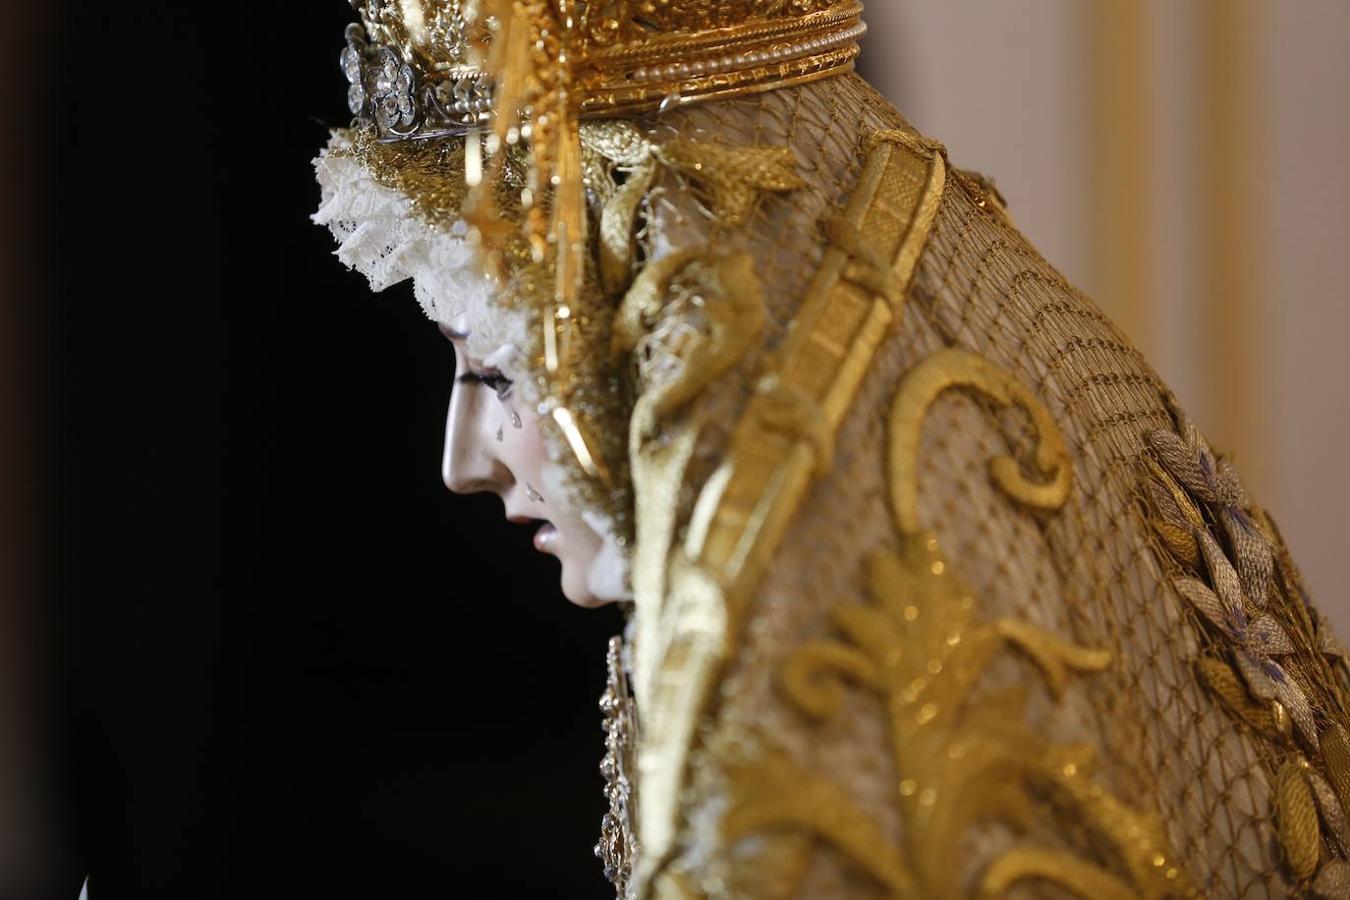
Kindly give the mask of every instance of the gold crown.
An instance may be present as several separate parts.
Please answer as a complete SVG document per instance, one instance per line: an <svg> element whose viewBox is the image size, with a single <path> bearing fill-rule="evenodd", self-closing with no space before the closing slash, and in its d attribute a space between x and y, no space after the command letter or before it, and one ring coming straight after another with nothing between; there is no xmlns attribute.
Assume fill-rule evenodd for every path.
<svg viewBox="0 0 1350 900"><path fill-rule="evenodd" d="M573 11L581 59L576 83L583 115L626 114L649 110L671 101L686 102L780 87L832 74L852 64L864 27L861 22L862 5L856 0L707 0L677 3L672 0L624 0L607 2L580 0Z"/></svg>
<svg viewBox="0 0 1350 900"><path fill-rule="evenodd" d="M583 117L629 115L670 105L770 89L827 76L852 66L864 28L859 0L496 0L352 0L364 23L349 27L342 63L351 85L349 99L354 115L375 123L383 140L437 136L486 124L491 117L495 75L531 71L536 81L567 82L568 104ZM492 53L493 43L506 52Z"/></svg>
<svg viewBox="0 0 1350 900"><path fill-rule="evenodd" d="M373 124L381 141L461 134L490 120L492 84L486 73L472 64L475 31L464 15L459 0L431 3L420 0L352 0L352 5L360 11L364 23L348 25L345 35L347 45L341 53L341 66L349 82L348 106L361 124Z"/></svg>

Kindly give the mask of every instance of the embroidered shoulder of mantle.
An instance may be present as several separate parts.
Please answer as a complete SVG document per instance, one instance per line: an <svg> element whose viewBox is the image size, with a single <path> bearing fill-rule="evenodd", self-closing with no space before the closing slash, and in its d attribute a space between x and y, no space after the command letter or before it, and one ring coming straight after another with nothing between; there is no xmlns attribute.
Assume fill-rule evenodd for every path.
<svg viewBox="0 0 1350 900"><path fill-rule="evenodd" d="M850 897L1040 895L1049 884L1078 897L1283 895L1301 890L1338 897L1350 880L1344 798L1350 799L1345 670L1337 643L1305 596L1273 523L1188 422L1150 366L1109 321L1030 247L987 182L954 167L857 78L677 114L676 131L717 129L728 144L785 144L806 176L715 224L706 243L680 231L708 227L672 212L650 263L623 298L647 367L629 442L637 509L635 690L639 711L636 896ZM860 114L841 122L820 99Z"/></svg>

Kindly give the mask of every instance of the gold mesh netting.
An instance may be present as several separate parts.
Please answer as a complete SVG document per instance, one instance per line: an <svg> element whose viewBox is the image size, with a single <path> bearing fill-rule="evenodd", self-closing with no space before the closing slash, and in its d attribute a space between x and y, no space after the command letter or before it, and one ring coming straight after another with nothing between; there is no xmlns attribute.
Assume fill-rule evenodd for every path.
<svg viewBox="0 0 1350 900"><path fill-rule="evenodd" d="M792 648L829 632L828 613L836 603L863 602L860 573L866 553L893 540L885 500L883 418L906 369L943 345L967 348L1003 367L1032 389L1053 413L1073 453L1075 487L1066 507L1041 521L1016 508L988 483L988 459L1031 444L1026 421L955 391L940 398L925 421L920 512L977 597L982 616L1016 618L1114 654L1109 670L1078 680L1063 704L1034 701L1029 713L1058 738L1087 741L1099 748L1098 781L1136 808L1160 815L1170 846L1208 897L1274 897L1289 893L1273 831L1271 753L1216 704L1192 672L1199 645L1194 617L1180 605L1138 501L1139 463L1148 430L1175 427L1168 391L1138 351L998 213L978 206L969 182L949 176L940 212L912 282L905 313L882 345L838 437L835 465L812 489L758 594L692 770L683 862L692 884L764 897L742 861L731 867L700 811L727 788L715 762L716 748L758 733L811 769L831 776L893 836L903 827L889 799L895 787L879 702L859 692L848 700L847 714L815 727L786 705L775 689L775 674ZM671 112L647 131L739 145L791 145L808 186L790 194L764 196L748 224L729 230L702 213L695 184L672 186L654 201L651 226L676 245L700 239L753 252L772 321L762 350L770 352L785 332L825 251L821 222L842 211L862 166L861 138L875 129L908 127L894 109L859 78L849 75L813 85ZM686 487L687 504L724 447L729 426L748 393L754 357L705 400L728 414L714 417ZM879 890L822 848L797 882L799 896L871 896ZM973 871L1010 837L989 829L955 857ZM1029 680L1026 667L1010 660L989 677ZM1072 822L1056 838L1073 847Z"/></svg>
<svg viewBox="0 0 1350 900"><path fill-rule="evenodd" d="M958 543L957 560L993 556L988 577L1027 587L1009 596L1018 613L1031 617L1049 612L1081 642L1114 650L1116 662L1108 676L1087 682L1104 762L1118 793L1152 803L1168 826L1170 840L1199 883L1221 896L1282 896L1286 891L1272 839L1271 784L1259 754L1197 682L1191 666L1197 650L1192 624L1182 615L1138 508L1138 462L1148 430L1175 427L1166 404L1167 391L1141 356L1091 302L1072 288L1019 234L976 208L958 187L950 188L915 281L911 303L945 342L971 348L1012 372L1047 403L1075 452L1075 491L1068 505L1043 527L1043 541L1056 578L1042 580L1020 557L1000 554L990 535L972 534L969 510L962 516L969 481L953 483L939 454L927 455L932 491L949 494L937 514ZM1060 597L1047 598L1038 587L1058 581ZM1052 598L1063 608L1044 610Z"/></svg>

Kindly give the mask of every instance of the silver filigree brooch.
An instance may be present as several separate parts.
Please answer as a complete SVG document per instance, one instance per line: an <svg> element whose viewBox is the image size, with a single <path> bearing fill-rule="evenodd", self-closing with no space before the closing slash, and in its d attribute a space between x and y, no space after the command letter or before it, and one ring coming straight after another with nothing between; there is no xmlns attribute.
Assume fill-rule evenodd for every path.
<svg viewBox="0 0 1350 900"><path fill-rule="evenodd" d="M381 142L465 134L472 129L486 126L491 119L493 86L490 77L477 69L462 67L447 72L436 84L424 83L415 69L390 47L369 43L363 25L351 22L345 30L346 47L341 51L340 64L348 83L348 107L360 124L375 124Z"/></svg>

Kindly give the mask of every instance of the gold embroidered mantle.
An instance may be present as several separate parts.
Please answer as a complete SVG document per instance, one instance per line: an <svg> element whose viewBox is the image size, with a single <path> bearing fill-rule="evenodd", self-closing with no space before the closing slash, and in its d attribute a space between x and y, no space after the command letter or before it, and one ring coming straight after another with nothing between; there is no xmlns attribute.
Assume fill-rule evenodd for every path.
<svg viewBox="0 0 1350 900"><path fill-rule="evenodd" d="M348 150L380 184L405 196L431 244L465 214L468 240L494 265L505 305L524 312L530 387L578 464L582 499L612 520L620 544L634 518L636 724L618 677L609 704L611 824L629 821L636 801L639 833L609 828L600 850L617 884L631 896L873 897L1015 896L1050 890L1095 897L1350 895L1350 686L1341 649L1304 591L1278 532L1126 339L1025 242L987 179L960 171L849 70L861 28L854 0L481 0L365 0L370 32L426 71L445 70L466 91L464 64L483 62L496 83L491 135L394 148L357 136ZM360 68L352 97L374 90L385 113L411 118L411 72ZM483 61L459 50L468 29L491 45Z"/></svg>
<svg viewBox="0 0 1350 900"><path fill-rule="evenodd" d="M832 897L1038 895L1048 879L1080 896L1283 896L1299 888L1277 836L1282 826L1259 739L1238 729L1194 669L1203 637L1162 567L1136 473L1151 431L1177 426L1166 388L1117 330L1029 246L980 182L957 170L854 78L674 115L669 127L689 134L715 131L730 145L790 146L803 186L761 199L739 225L705 218L672 175L654 177L655 222L679 246L717 249L670 262L672 282L702 301L691 346L660 299L646 303L637 334L660 332L656 355L716 344L719 326L746 339L720 363L722 375L664 404L658 389L629 434L637 498L638 692L644 746L639 749L640 891L647 896ZM1334 842L1324 845L1322 896L1341 872ZM817 102L824 98L863 113L844 126ZM1302 810L1297 780L1287 778L1288 808Z"/></svg>

